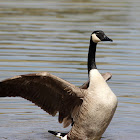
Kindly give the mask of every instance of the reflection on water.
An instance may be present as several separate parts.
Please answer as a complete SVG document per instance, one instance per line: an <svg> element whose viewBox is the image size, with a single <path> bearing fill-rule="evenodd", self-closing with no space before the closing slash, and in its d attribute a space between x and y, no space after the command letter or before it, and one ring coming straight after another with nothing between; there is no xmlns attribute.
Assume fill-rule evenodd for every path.
<svg viewBox="0 0 140 140"><path fill-rule="evenodd" d="M92 31L98 29L104 30L108 36L115 41L112 43L99 43L97 50L97 62L98 68L101 72L105 72L109 71L113 74L113 78L109 82L109 84L118 97L119 103L116 113L109 127L103 136L102 140L121 140L125 139L130 140L138 140L140 137L140 112L139 108L140 104L140 96L139 92L140 88L140 46L139 48L140 40L139 9L140 3L136 0L132 1L128 0L121 0L117 1L105 0L98 1L88 0L48 1L40 1L32 0L26 1L8 0L6 1L0 0L0 72L0 80L16 75L34 72L48 71L78 86L84 83L87 79L87 68L86 64L89 41L89 37ZM48 133L47 130L67 131L71 128L63 129L61 125L57 123L57 117L52 117L42 110L26 100L19 98L0 98L0 139L17 140L50 140L57 139Z"/></svg>

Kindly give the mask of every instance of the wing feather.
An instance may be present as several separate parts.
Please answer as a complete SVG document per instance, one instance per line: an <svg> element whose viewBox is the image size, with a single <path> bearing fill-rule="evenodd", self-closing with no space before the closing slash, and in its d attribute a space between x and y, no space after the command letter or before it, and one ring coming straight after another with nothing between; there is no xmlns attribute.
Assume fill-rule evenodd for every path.
<svg viewBox="0 0 140 140"><path fill-rule="evenodd" d="M84 91L83 93L81 89L58 77L46 72L42 73L32 74L30 74L18 76L8 79L4 80L5 81L0 82L0 97L8 97L14 96L12 97L18 96L26 99L31 101L53 116L58 112L59 112L59 122L62 123L65 117L66 118L71 118L71 115L74 108L82 104L82 99L81 99L84 95Z"/></svg>

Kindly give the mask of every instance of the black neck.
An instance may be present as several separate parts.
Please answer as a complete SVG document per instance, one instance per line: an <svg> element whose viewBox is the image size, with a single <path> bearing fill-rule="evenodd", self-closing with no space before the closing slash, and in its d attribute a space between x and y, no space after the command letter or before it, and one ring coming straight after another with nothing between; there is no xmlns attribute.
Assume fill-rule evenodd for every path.
<svg viewBox="0 0 140 140"><path fill-rule="evenodd" d="M96 56L96 47L97 43L94 43L92 40L92 36L90 39L89 51L88 54L88 75L91 69L97 69L96 64L95 58Z"/></svg>

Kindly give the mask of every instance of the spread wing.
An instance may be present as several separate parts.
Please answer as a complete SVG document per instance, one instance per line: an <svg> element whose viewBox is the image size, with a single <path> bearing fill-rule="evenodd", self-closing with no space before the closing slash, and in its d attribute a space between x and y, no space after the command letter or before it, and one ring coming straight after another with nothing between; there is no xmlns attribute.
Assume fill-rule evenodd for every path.
<svg viewBox="0 0 140 140"><path fill-rule="evenodd" d="M112 75L112 74L108 72L106 73L101 74L103 77L105 81L107 81L111 79ZM86 82L81 86L79 88L83 89L87 89L89 86L89 80Z"/></svg>
<svg viewBox="0 0 140 140"><path fill-rule="evenodd" d="M66 127L71 123L73 111L75 107L77 107L76 108L82 104L82 98L84 95L83 91L81 89L58 77L46 72L43 73L31 74L17 76L0 82L0 97L9 97L14 96L12 97L18 96L26 99L31 101L53 116L58 112L59 112L59 122L61 123L65 123L63 127Z"/></svg>

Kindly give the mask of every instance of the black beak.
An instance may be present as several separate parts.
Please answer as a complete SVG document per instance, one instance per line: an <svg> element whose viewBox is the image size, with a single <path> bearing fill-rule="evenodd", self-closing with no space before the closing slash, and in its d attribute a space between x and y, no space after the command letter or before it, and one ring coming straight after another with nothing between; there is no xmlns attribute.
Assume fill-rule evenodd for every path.
<svg viewBox="0 0 140 140"><path fill-rule="evenodd" d="M113 40L109 38L105 35L103 39L100 41L111 41L112 43Z"/></svg>

